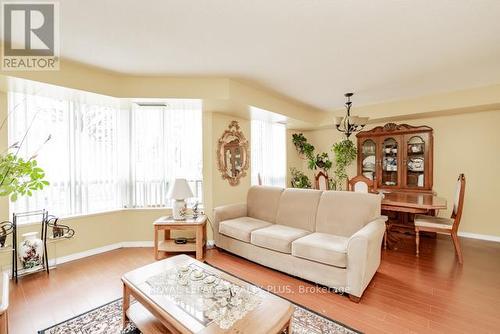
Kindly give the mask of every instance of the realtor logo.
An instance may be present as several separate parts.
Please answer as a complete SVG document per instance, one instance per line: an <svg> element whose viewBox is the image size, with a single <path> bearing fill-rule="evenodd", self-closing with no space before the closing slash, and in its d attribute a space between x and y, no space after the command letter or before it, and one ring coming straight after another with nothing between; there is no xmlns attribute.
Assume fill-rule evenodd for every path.
<svg viewBox="0 0 500 334"><path fill-rule="evenodd" d="M2 2L2 18L3 38L2 61L2 70L9 71L34 71L55 70L59 70L59 4L54 2Z"/></svg>

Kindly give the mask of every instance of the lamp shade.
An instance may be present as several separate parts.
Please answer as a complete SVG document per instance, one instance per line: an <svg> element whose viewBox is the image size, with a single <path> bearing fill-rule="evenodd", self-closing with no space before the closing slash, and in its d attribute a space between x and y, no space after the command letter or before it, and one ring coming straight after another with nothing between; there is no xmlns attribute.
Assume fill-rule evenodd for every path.
<svg viewBox="0 0 500 334"><path fill-rule="evenodd" d="M175 179L175 181L169 192L168 197L171 199L182 200L188 198L193 197L193 194L188 184L186 179L179 178L181 179Z"/></svg>

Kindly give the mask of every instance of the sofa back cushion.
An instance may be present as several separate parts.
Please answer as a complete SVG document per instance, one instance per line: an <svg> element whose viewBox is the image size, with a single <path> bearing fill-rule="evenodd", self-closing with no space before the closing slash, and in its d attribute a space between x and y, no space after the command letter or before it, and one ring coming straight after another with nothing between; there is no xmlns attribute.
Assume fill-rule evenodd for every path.
<svg viewBox="0 0 500 334"><path fill-rule="evenodd" d="M304 189L297 189L289 188L284 190L283 194L281 196L279 204L278 213L276 219L276 224L284 225L305 230L312 232L314 231L317 208L322 191L318 190Z"/></svg>
<svg viewBox="0 0 500 334"><path fill-rule="evenodd" d="M349 237L362 228L371 221L380 216L381 210L381 195L364 193L341 191L327 191L322 193L317 212L316 223L316 232L333 234L338 236Z"/></svg>
<svg viewBox="0 0 500 334"><path fill-rule="evenodd" d="M272 223L275 223L278 207L283 188L279 187L261 186L254 186L249 189L247 196L247 215L253 218L258 219Z"/></svg>

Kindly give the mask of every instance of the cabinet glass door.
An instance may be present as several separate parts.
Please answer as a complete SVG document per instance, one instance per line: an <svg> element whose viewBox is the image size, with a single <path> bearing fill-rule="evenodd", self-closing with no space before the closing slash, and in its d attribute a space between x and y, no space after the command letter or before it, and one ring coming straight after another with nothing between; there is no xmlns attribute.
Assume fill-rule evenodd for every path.
<svg viewBox="0 0 500 334"><path fill-rule="evenodd" d="M424 187L426 182L425 177L425 168L426 164L425 157L426 148L425 145L425 141L421 136L416 135L409 138L406 143L407 144L406 175L406 185L409 187Z"/></svg>
<svg viewBox="0 0 500 334"><path fill-rule="evenodd" d="M398 186L398 163L399 161L398 156L399 152L398 141L394 138L390 137L383 140L381 145L382 167L382 173L381 186Z"/></svg>
<svg viewBox="0 0 500 334"><path fill-rule="evenodd" d="M363 142L361 147L362 165L362 175L372 180L376 179L376 144L372 139L368 139Z"/></svg>

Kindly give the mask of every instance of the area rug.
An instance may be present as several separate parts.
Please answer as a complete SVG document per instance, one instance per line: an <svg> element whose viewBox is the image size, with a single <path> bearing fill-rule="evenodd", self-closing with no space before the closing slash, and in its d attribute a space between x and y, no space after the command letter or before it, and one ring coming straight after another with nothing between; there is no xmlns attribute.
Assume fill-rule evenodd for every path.
<svg viewBox="0 0 500 334"><path fill-rule="evenodd" d="M75 317L43 330L38 331L39 334L138 334L142 334L132 323L122 330L122 298L114 301ZM360 333L360 332L318 314L312 311L294 304L295 311L292 317L292 333L297 334L318 334L322 333L335 334L345 334Z"/></svg>
<svg viewBox="0 0 500 334"><path fill-rule="evenodd" d="M37 332L40 334L136 334L142 334L132 322L124 329L122 329L122 299L120 298L77 316L45 329ZM318 313L290 301L295 308L292 318L292 332L295 334L351 334L360 332L335 320L325 317ZM219 268L216 269L223 271Z"/></svg>

